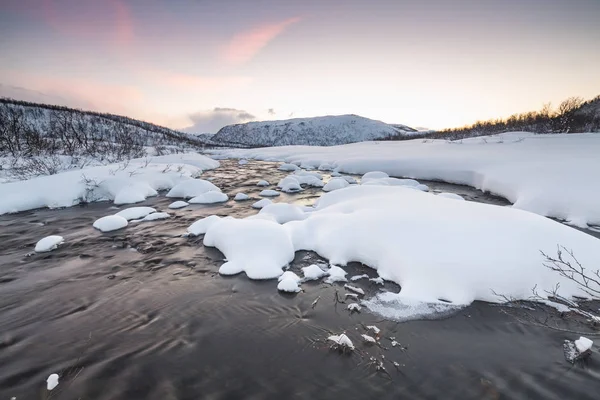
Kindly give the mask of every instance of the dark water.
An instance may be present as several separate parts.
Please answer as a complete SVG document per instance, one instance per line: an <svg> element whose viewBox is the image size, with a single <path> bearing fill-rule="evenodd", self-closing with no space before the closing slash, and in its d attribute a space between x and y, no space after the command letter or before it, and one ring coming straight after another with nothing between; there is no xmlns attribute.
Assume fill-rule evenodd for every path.
<svg viewBox="0 0 600 400"><path fill-rule="evenodd" d="M339 398L362 399L599 399L600 387L600 358L596 352L588 362L572 365L563 360L562 342L579 336L519 322L527 313L563 327L580 328L547 309L522 310L477 303L443 320L394 323L365 312L350 315L335 299L344 295L344 288L316 282L303 284L304 291L296 295L278 294L275 281L250 281L243 275L224 279L217 272L223 257L218 250L202 247L201 238L184 238L180 236L193 221L210 214L244 216L256 213L248 203L230 202L216 206L196 206L170 211L175 217L165 221L132 224L124 230L104 235L92 228L94 219L116 211L106 203L60 210L39 210L0 217L0 399L46 399L45 378L55 371L61 375L59 386L52 393L51 399L334 399ZM264 178L275 184L284 175L267 163L252 163L240 171L235 163L225 162L222 168L205 174L232 197L238 191L257 194L256 180ZM357 351L346 355L330 350L325 337L345 330L357 346ZM66 241L57 251L29 256L37 240L49 234L63 235ZM382 329L381 347L360 344L359 336L370 323ZM297 195L283 195L274 200L310 204L321 193L313 188ZM317 261L317 255L300 251L292 265L292 271ZM375 277L375 271L355 263L346 268L350 275L366 273ZM164 210L172 200L160 196L143 203ZM382 288L362 279L353 283L372 295ZM377 371L370 357L383 358L386 372ZM385 290L398 291L397 286L386 283ZM390 336L402 345L391 347Z"/></svg>

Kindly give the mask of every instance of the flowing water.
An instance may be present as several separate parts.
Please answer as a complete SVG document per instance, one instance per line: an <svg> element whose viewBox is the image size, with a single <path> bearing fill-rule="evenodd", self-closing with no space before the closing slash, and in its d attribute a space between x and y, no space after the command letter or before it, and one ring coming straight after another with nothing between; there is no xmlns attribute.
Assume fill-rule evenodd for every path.
<svg viewBox="0 0 600 400"><path fill-rule="evenodd" d="M562 349L563 339L576 339L577 335L520 322L525 314L549 318L554 323L570 326L556 313L537 306L534 310L513 310L478 302L442 320L395 323L366 312L350 314L336 299L342 299L343 287L315 282L303 283L304 291L296 295L278 294L275 281L249 281L245 276L223 277L216 273L224 258L218 250L203 247L201 239L180 236L193 221L209 215L244 217L256 213L247 202L230 202L213 206L194 205L178 210L169 210L174 216L167 220L131 224L124 230L103 234L92 228L93 220L117 211L110 203L100 203L60 210L37 210L0 217L0 400L17 399L337 399L502 399L597 399L600 392L600 359L597 354L584 363L572 365L565 361ZM270 163L252 162L241 169L236 162L224 161L221 168L204 174L231 196L240 191L257 196L256 180L264 178L275 184L284 175ZM465 187L427 182L433 190L453 191L475 200L503 204L502 200ZM330 349L326 337L346 330L357 346L357 351L345 355ZM53 233L66 237L63 245L52 253L32 254L37 239ZM311 204L322 192L316 188L294 195L282 194L276 201ZM381 346L363 346L357 338L372 323L381 329ZM298 252L290 268L294 271L320 260L314 253ZM347 266L349 276L366 273L374 278L375 271L357 263ZM159 196L142 203L164 211L172 200ZM372 295L383 287L363 279L352 283ZM44 381L50 373L60 373L59 387L47 393ZM370 357L383 358L385 370L378 370ZM398 286L386 282L384 289L398 292ZM391 336L400 344L392 347Z"/></svg>

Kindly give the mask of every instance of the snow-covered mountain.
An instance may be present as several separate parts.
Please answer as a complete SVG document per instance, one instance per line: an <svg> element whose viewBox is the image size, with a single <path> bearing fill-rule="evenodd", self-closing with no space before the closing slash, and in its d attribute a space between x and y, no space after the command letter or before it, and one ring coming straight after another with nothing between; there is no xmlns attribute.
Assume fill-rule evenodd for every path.
<svg viewBox="0 0 600 400"><path fill-rule="evenodd" d="M402 135L409 135L416 130L402 125L392 125L355 115L342 115L340 116L328 116L308 118L300 118L276 121L252 122L225 126L211 137L212 141L219 143L239 144L249 146L274 146L297 145L329 146L381 139Z"/></svg>

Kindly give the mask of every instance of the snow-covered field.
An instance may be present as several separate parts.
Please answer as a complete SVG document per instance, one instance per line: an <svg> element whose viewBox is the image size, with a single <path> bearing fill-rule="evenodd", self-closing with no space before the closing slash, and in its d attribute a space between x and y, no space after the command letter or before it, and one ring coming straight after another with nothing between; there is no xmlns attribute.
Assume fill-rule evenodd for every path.
<svg viewBox="0 0 600 400"><path fill-rule="evenodd" d="M375 170L387 172L391 176L442 181L472 186L504 197L514 204L516 208L567 221L576 226L600 225L600 207L597 202L600 195L600 181L598 174L600 167L600 134L535 135L530 133L515 132L488 137L481 137L452 142L437 140L416 140L397 142L368 142L332 147L291 146L255 149L217 150L210 152L219 158L251 158L268 161L283 161L308 168L333 167L335 172L360 174Z"/></svg>
<svg viewBox="0 0 600 400"><path fill-rule="evenodd" d="M157 195L157 191L170 189L179 184L187 182L200 175L203 170L219 167L219 162L199 154L172 154L170 155L135 159L125 163L98 166L66 171L54 175L42 176L27 180L0 184L0 214L10 213L45 207L54 208L71 206L85 202L110 200L118 204L129 204L142 201L148 197Z"/></svg>

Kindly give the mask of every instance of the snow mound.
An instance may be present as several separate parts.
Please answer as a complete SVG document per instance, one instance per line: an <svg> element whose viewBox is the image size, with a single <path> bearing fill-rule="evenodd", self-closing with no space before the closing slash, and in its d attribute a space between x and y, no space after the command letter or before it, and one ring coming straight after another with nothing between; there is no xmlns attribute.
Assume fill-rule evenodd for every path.
<svg viewBox="0 0 600 400"><path fill-rule="evenodd" d="M298 283L302 280L300 278L298 275L291 271L285 271L283 274L278 277L278 281L281 281L289 279L293 280Z"/></svg>
<svg viewBox="0 0 600 400"><path fill-rule="evenodd" d="M227 275L231 275L243 272L251 279L270 279L275 278L282 274L282 268L294 259L295 251L291 240L283 226L271 221L259 219L246 219L242 220L225 218L209 227L204 238L204 245L217 248L225 255L227 262L221 266L219 273Z"/></svg>
<svg viewBox="0 0 600 400"><path fill-rule="evenodd" d="M353 350L355 348L352 342L346 334L342 333L343 334L329 336L328 339L329 340L333 342L339 346Z"/></svg>
<svg viewBox="0 0 600 400"><path fill-rule="evenodd" d="M323 187L323 191L328 192L341 189L349 186L349 183L343 178L331 178L327 184Z"/></svg>
<svg viewBox="0 0 600 400"><path fill-rule="evenodd" d="M250 198L251 197L244 193L237 193L234 198L234 201L244 201L250 199Z"/></svg>
<svg viewBox="0 0 600 400"><path fill-rule="evenodd" d="M129 220L133 220L143 218L151 214L156 212L156 209L149 207L133 207L122 210L114 215L116 215L124 218L129 221Z"/></svg>
<svg viewBox="0 0 600 400"><path fill-rule="evenodd" d="M342 177L342 174L337 171L334 171L331 173L331 177Z"/></svg>
<svg viewBox="0 0 600 400"><path fill-rule="evenodd" d="M288 278L280 281L277 286L277 288L279 291L291 293L296 293L301 291L297 281Z"/></svg>
<svg viewBox="0 0 600 400"><path fill-rule="evenodd" d="M132 185L132 186L124 188L117 192L114 198L114 204L118 205L131 204L138 203L144 201L147 197L156 196L158 193L154 190L150 188L144 187L140 185Z"/></svg>
<svg viewBox="0 0 600 400"><path fill-rule="evenodd" d="M128 225L128 221L121 216L115 215L109 215L111 216L106 216L96 220L93 224L93 227L103 232L108 232L124 228Z"/></svg>
<svg viewBox="0 0 600 400"><path fill-rule="evenodd" d="M344 285L344 286L346 289L356 293L364 296L365 292L360 288L347 284Z"/></svg>
<svg viewBox="0 0 600 400"><path fill-rule="evenodd" d="M326 162L319 165L318 170L325 171L332 171L334 168L335 167L331 164Z"/></svg>
<svg viewBox="0 0 600 400"><path fill-rule="evenodd" d="M300 169L301 168L294 164L285 163L287 164L281 164L283 165L279 166L278 170L283 171L295 171Z"/></svg>
<svg viewBox="0 0 600 400"><path fill-rule="evenodd" d="M211 191L216 192L220 192L220 189L209 181L200 179L194 179L192 180L185 181L176 185L168 192L166 196L172 198L183 198L187 199L196 197Z"/></svg>
<svg viewBox="0 0 600 400"><path fill-rule="evenodd" d="M302 208L296 205L284 203L273 203L265 206L260 210L259 214L267 214L273 216L275 221L280 224L284 224L291 221L297 221L306 218L305 213Z"/></svg>
<svg viewBox="0 0 600 400"><path fill-rule="evenodd" d="M288 193L294 193L298 192L302 190L299 180L297 179L293 176L289 176L280 180L277 186L281 189L281 191Z"/></svg>
<svg viewBox="0 0 600 400"><path fill-rule="evenodd" d="M339 176L344 179L350 184L356 184L358 183L356 179L354 177L350 176Z"/></svg>
<svg viewBox="0 0 600 400"><path fill-rule="evenodd" d="M175 201L168 206L169 209L178 209L186 207L190 204L184 201Z"/></svg>
<svg viewBox="0 0 600 400"><path fill-rule="evenodd" d="M274 190L268 189L260 192L259 195L265 197L276 197L280 195L280 193Z"/></svg>
<svg viewBox="0 0 600 400"><path fill-rule="evenodd" d="M421 319L434 319L449 315L461 309L464 307L441 302L429 303L411 299L405 298L397 294L389 292L384 292L378 294L372 298L366 300L362 300L363 305L372 312L388 319L401 322L410 320Z"/></svg>
<svg viewBox="0 0 600 400"><path fill-rule="evenodd" d="M64 238L62 236L52 235L43 238L37 242L35 248L35 252L47 252L51 251L55 249L64 242Z"/></svg>
<svg viewBox="0 0 600 400"><path fill-rule="evenodd" d="M457 194L453 193L449 193L443 192L436 195L439 197L445 198L462 201L465 201L465 199L461 196Z"/></svg>
<svg viewBox="0 0 600 400"><path fill-rule="evenodd" d="M209 191L193 198L189 200L189 204L211 204L224 202L228 201L228 197L226 194L219 191Z"/></svg>
<svg viewBox="0 0 600 400"><path fill-rule="evenodd" d="M169 218L171 215L167 213L163 212L158 212L146 216L140 221L146 222L160 220Z"/></svg>
<svg viewBox="0 0 600 400"><path fill-rule="evenodd" d="M361 182L363 182L367 181L371 179L376 179L387 178L390 176L386 173L381 171L372 171L364 174L361 178Z"/></svg>
<svg viewBox="0 0 600 400"><path fill-rule="evenodd" d="M270 185L270 183L268 181L264 180L260 180L257 182L257 186L262 187L266 187Z"/></svg>
<svg viewBox="0 0 600 400"><path fill-rule="evenodd" d="M292 175L295 176L311 176L321 181L323 180L323 175L318 172L314 171L308 171L300 169L300 170L295 171Z"/></svg>
<svg viewBox="0 0 600 400"><path fill-rule="evenodd" d="M327 272L329 276L328 277L325 281L327 283L343 282L347 282L346 276L347 272L338 266L332 265L328 271Z"/></svg>
<svg viewBox="0 0 600 400"><path fill-rule="evenodd" d="M323 277L328 275L328 273L322 269L319 265L313 264L306 267L303 267L302 269L304 277L304 281L315 280L317 280Z"/></svg>
<svg viewBox="0 0 600 400"><path fill-rule="evenodd" d="M206 233L209 228L215 223L221 220L221 217L214 215L212 215L205 218L199 220L195 222L187 228L188 234L198 236Z"/></svg>
<svg viewBox="0 0 600 400"><path fill-rule="evenodd" d="M252 204L252 208L258 209L262 209L264 207L273 203L271 200L267 199L262 199Z"/></svg>
<svg viewBox="0 0 600 400"><path fill-rule="evenodd" d="M417 181L412 179L406 179L392 178L389 177L385 178L374 178L361 181L363 185L369 185L390 186L399 186L416 187L421 184Z"/></svg>
<svg viewBox="0 0 600 400"><path fill-rule="evenodd" d="M358 303L350 303L349 305L348 303L347 310L349 310L351 312L359 312L363 309L362 308Z"/></svg>
<svg viewBox="0 0 600 400"><path fill-rule="evenodd" d="M239 160L238 164L241 165L245 165L249 163L249 161L245 159L240 159L242 160Z"/></svg>

